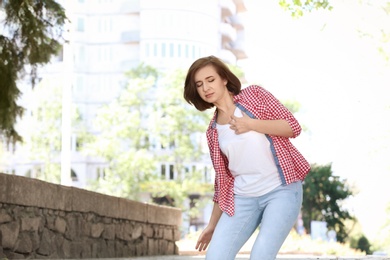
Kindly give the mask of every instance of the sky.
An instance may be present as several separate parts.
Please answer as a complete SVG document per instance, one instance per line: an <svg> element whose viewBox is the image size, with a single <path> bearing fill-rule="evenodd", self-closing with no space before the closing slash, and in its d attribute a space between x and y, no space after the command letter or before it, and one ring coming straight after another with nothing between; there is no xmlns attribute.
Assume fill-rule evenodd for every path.
<svg viewBox="0 0 390 260"><path fill-rule="evenodd" d="M378 51L382 28L390 34L390 15L386 16L385 12L376 5L359 4L360 1L348 0L333 1L334 10L330 11L313 11L298 19L294 19L278 5L277 1L268 1L246 0L247 11L245 15L246 25L246 44L248 59L242 62L249 84L260 84L281 100L294 100L300 103L301 109L296 115L301 124L309 129L292 141L311 163L324 164L332 163L333 174L346 179L359 193L345 205L359 220L366 236L373 239L385 221L385 209L390 200L388 185L390 181L390 64ZM387 51L390 56L390 45L387 41ZM373 2L379 4L385 1L378 0Z"/></svg>

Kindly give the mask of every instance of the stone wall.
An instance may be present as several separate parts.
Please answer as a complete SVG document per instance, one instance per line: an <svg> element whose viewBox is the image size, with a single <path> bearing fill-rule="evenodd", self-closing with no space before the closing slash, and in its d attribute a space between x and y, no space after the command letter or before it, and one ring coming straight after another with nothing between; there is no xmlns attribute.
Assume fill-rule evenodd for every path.
<svg viewBox="0 0 390 260"><path fill-rule="evenodd" d="M76 188L52 184L34 179L0 173L0 258L19 259L27 258L32 259L79 258L108 258L153 255L171 255L178 254L178 249L175 243L180 239L181 209L172 208L142 203L92 192Z"/></svg>

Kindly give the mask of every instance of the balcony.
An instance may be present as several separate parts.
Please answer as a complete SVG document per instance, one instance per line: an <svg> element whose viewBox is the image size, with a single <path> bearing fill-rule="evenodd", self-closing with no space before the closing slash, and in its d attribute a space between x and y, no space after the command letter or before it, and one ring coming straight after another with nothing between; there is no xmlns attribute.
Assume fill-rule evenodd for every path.
<svg viewBox="0 0 390 260"><path fill-rule="evenodd" d="M229 64L235 65L237 60L235 54L233 54L230 50L224 49L222 49L219 54L219 57L225 62Z"/></svg>
<svg viewBox="0 0 390 260"><path fill-rule="evenodd" d="M236 12L236 7L233 1L231 0L221 0L220 5L221 3L221 14L222 18L231 16L235 14Z"/></svg>
<svg viewBox="0 0 390 260"><path fill-rule="evenodd" d="M245 8L244 0L233 0L233 1L235 4L236 8L236 12L239 13L247 11L246 6Z"/></svg>
<svg viewBox="0 0 390 260"><path fill-rule="evenodd" d="M230 24L226 23L221 23L220 26L220 31L222 39L222 46L224 43L228 43L236 40L236 31Z"/></svg>
<svg viewBox="0 0 390 260"><path fill-rule="evenodd" d="M235 14L234 16L230 17L230 20L233 27L237 30L243 30L245 27L244 20L243 22L243 17L239 14Z"/></svg>
<svg viewBox="0 0 390 260"><path fill-rule="evenodd" d="M140 40L140 31L138 30L134 31L126 31L121 33L121 42L125 43L134 42L139 42Z"/></svg>

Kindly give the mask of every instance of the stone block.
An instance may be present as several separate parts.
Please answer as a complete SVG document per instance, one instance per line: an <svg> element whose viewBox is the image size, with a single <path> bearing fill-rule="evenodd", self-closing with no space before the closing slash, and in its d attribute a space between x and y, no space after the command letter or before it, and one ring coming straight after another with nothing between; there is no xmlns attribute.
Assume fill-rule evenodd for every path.
<svg viewBox="0 0 390 260"><path fill-rule="evenodd" d="M173 241L174 236L173 235L173 230L170 228L169 227L165 227L163 230L163 239L171 241Z"/></svg>
<svg viewBox="0 0 390 260"><path fill-rule="evenodd" d="M115 257L116 253L115 252L115 241L111 240L110 240L108 241L107 242L107 248L105 254L106 252L106 257Z"/></svg>
<svg viewBox="0 0 390 260"><path fill-rule="evenodd" d="M144 225L144 230L143 228L145 236L149 238L153 237L154 233L154 228L150 225Z"/></svg>
<svg viewBox="0 0 390 260"><path fill-rule="evenodd" d="M86 240L82 242L82 246L81 257L82 259L91 258L92 256L92 249L90 241Z"/></svg>
<svg viewBox="0 0 390 260"><path fill-rule="evenodd" d="M141 237L143 232L143 228L142 225L138 224L136 224L133 228L131 235L132 239L135 240Z"/></svg>
<svg viewBox="0 0 390 260"><path fill-rule="evenodd" d="M146 213L147 215L147 204L135 201L128 200L123 198L118 198L118 218L127 219L135 221L144 222L147 218Z"/></svg>
<svg viewBox="0 0 390 260"><path fill-rule="evenodd" d="M9 175L7 180L8 184L8 191L7 202L12 204L29 206L33 206L43 208L57 208L57 202L53 202L53 196L56 192L58 185L52 184L42 181L21 176ZM25 195L28 194L28 196Z"/></svg>
<svg viewBox="0 0 390 260"><path fill-rule="evenodd" d="M175 246L176 246L174 242L169 242L168 240L167 244L167 248L165 253L163 254L168 255L174 255L175 253Z"/></svg>
<svg viewBox="0 0 390 260"><path fill-rule="evenodd" d="M181 238L181 233L179 229L178 228L174 228L176 229L173 229L174 238L172 239L175 241L179 241Z"/></svg>
<svg viewBox="0 0 390 260"><path fill-rule="evenodd" d="M101 216L104 216L116 218L118 217L118 198L97 193L72 187L72 211L83 212L93 212Z"/></svg>
<svg viewBox="0 0 390 260"><path fill-rule="evenodd" d="M71 258L71 242L69 240L65 239L62 244L61 249L63 255L65 259L67 259Z"/></svg>
<svg viewBox="0 0 390 260"><path fill-rule="evenodd" d="M24 217L22 218L21 219L21 231L33 231L37 232L38 231L41 224L42 218L40 217Z"/></svg>
<svg viewBox="0 0 390 260"><path fill-rule="evenodd" d="M146 219L147 223L159 224L168 225L175 225L180 226L181 224L182 213L180 209L176 208L168 207L164 206L150 205L150 203L147 207L148 212L147 213L147 217Z"/></svg>
<svg viewBox="0 0 390 260"><path fill-rule="evenodd" d="M11 215L7 212L5 208L2 208L0 205L0 224L5 223L11 222L12 220L12 219Z"/></svg>
<svg viewBox="0 0 390 260"><path fill-rule="evenodd" d="M161 239L159 240L158 241L158 255L163 255L167 254L168 246L168 241Z"/></svg>
<svg viewBox="0 0 390 260"><path fill-rule="evenodd" d="M103 223L95 223L91 225L91 237L95 238L99 238L102 234L104 230L104 228L105 228Z"/></svg>
<svg viewBox="0 0 390 260"><path fill-rule="evenodd" d="M9 188L7 187L9 186L8 183L9 178L8 174L0 173L0 203L3 202L8 203L8 196L10 192Z"/></svg>
<svg viewBox="0 0 390 260"><path fill-rule="evenodd" d="M13 249L17 240L19 234L20 226L17 221L14 221L9 223L0 225L0 233L1 243L0 243L4 249Z"/></svg>
<svg viewBox="0 0 390 260"><path fill-rule="evenodd" d="M55 231L56 231L62 234L65 234L66 228L67 227L66 220L64 218L60 217L56 217L54 223L54 227Z"/></svg>
<svg viewBox="0 0 390 260"><path fill-rule="evenodd" d="M67 228L65 233L65 237L71 241L79 239L82 233L82 223L83 223L82 219L82 215L79 213L71 213L66 216Z"/></svg>
<svg viewBox="0 0 390 260"><path fill-rule="evenodd" d="M48 256L52 254L56 248L53 242L55 237L55 233L46 228L45 227L41 236L41 239L39 247L37 251L37 253L44 256Z"/></svg>
<svg viewBox="0 0 390 260"><path fill-rule="evenodd" d="M158 240L153 238L148 238L147 241L147 255L157 255L159 250L158 249Z"/></svg>
<svg viewBox="0 0 390 260"><path fill-rule="evenodd" d="M115 224L107 224L104 226L104 230L102 234L102 238L111 240L115 239L115 234L116 230L115 228Z"/></svg>
<svg viewBox="0 0 390 260"><path fill-rule="evenodd" d="M21 232L18 237L15 247L14 251L17 253L20 253L25 254L33 252L33 243L30 235L26 232Z"/></svg>
<svg viewBox="0 0 390 260"><path fill-rule="evenodd" d="M0 211L0 224L5 223L11 222L13 220L12 218L10 214L9 216L9 214L5 212L6 211L2 209L2 211Z"/></svg>
<svg viewBox="0 0 390 260"><path fill-rule="evenodd" d="M71 258L76 259L81 259L82 257L83 246L82 242L73 242L73 240L70 244L70 252Z"/></svg>
<svg viewBox="0 0 390 260"><path fill-rule="evenodd" d="M127 241L132 241L132 235L133 227L128 223L121 223L116 225L116 238L118 238Z"/></svg>

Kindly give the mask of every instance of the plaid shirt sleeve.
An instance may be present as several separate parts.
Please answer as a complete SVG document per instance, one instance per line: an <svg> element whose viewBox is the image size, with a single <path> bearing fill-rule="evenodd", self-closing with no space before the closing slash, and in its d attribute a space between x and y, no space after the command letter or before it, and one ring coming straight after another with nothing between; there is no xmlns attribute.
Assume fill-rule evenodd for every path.
<svg viewBox="0 0 390 260"><path fill-rule="evenodd" d="M301 126L290 111L277 99L268 91L260 86L252 85L243 90L241 95L239 96L238 100L245 102L249 109L257 118L265 120L275 120L282 119L286 120L289 124L293 132L293 138L297 137L301 132Z"/></svg>

